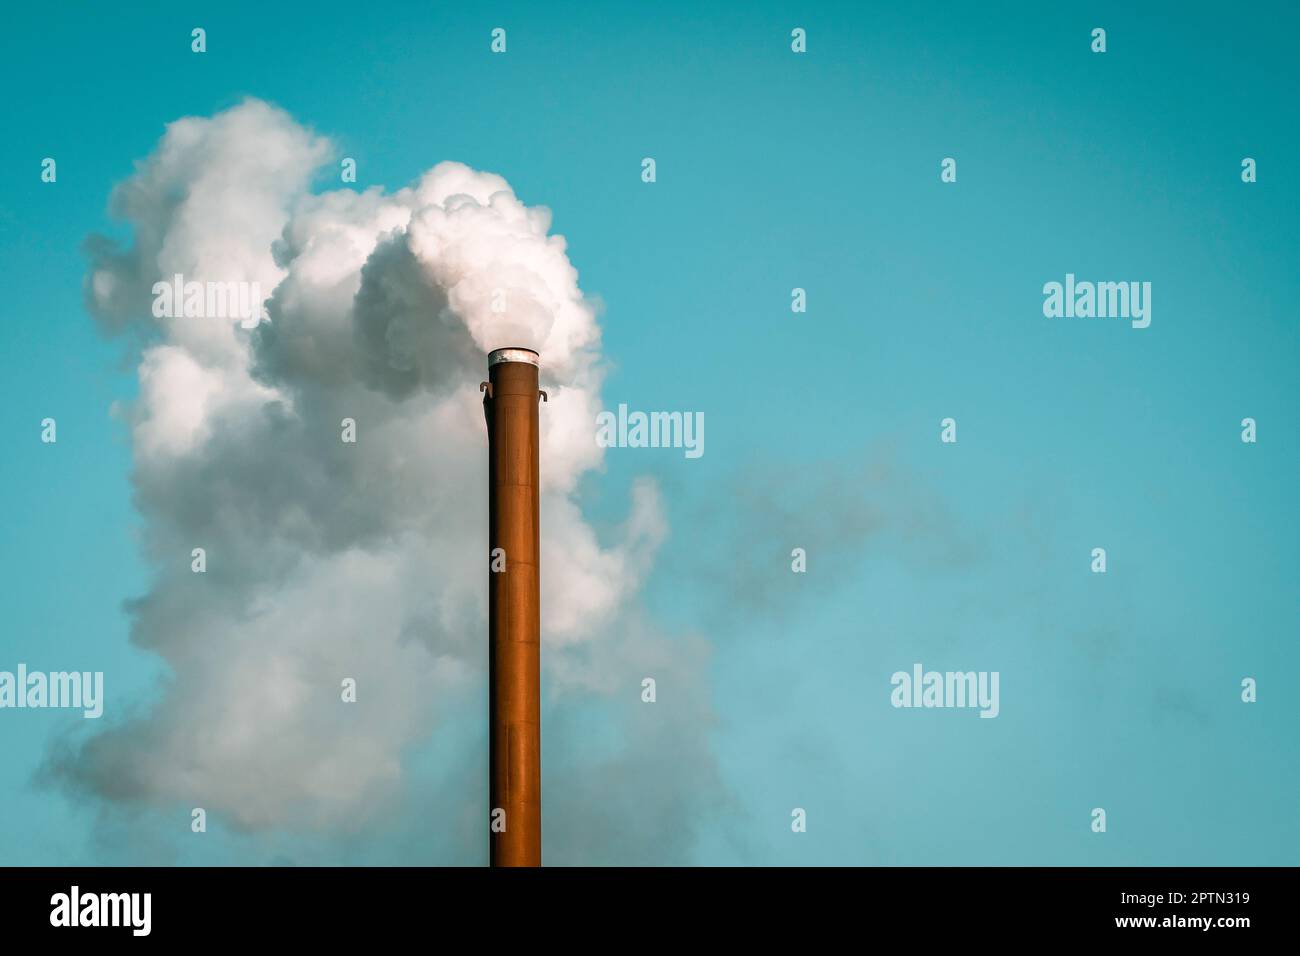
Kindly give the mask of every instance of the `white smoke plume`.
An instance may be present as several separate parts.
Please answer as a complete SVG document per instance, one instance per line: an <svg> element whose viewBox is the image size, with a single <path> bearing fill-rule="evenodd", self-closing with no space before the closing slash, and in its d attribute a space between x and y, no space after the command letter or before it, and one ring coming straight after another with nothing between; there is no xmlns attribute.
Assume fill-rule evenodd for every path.
<svg viewBox="0 0 1300 956"><path fill-rule="evenodd" d="M147 595L132 604L134 642L163 656L171 675L153 709L51 756L54 777L120 804L202 806L237 829L295 828L357 832L394 807L404 784L404 753L430 740L461 689L482 676L486 660L486 436L478 386L491 348L521 345L539 350L548 402L542 409L543 631L547 707L572 694L638 694L642 662L693 672L691 696L705 713L700 641L687 641L678 658L641 625L622 638L630 603L666 532L654 484L637 484L619 540L602 542L583 516L576 490L580 476L602 465L593 434L601 380L599 326L545 208L524 206L501 177L445 161L402 190L309 192L313 174L332 157L330 144L270 105L251 99L216 116L173 121L155 150L112 195L111 212L132 226L135 244L125 250L101 237L89 241L88 303L103 328L138 340L139 398L122 410L133 444L136 501L154 579ZM693 780L661 773L662 800L630 793L668 820L713 771L703 745L681 726L681 710L666 742L638 716L625 737L646 747L590 770L604 779L620 765L669 759ZM234 319L153 317L152 286L177 274L198 282L258 282L266 297L268 321L250 331ZM340 703L341 680L357 680L357 704ZM194 548L206 549L206 574L190 570ZM340 441L344 418L356 421L356 444ZM581 792L582 782L551 778L552 785Z"/></svg>

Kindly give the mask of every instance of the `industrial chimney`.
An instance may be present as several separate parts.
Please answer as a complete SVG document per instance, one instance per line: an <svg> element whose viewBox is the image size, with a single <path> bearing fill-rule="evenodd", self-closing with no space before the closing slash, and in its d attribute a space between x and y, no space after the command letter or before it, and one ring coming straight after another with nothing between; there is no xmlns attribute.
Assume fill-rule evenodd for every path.
<svg viewBox="0 0 1300 956"><path fill-rule="evenodd" d="M488 357L488 381L481 384L489 443L489 557L490 861L492 866L539 866L541 862L540 779L539 401L547 397L539 389L539 355L524 347L493 350Z"/></svg>

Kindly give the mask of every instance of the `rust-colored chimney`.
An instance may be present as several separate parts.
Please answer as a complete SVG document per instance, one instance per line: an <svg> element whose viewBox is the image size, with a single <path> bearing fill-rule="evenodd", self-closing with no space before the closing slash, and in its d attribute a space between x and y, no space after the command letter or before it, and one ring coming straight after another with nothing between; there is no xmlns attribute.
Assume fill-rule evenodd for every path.
<svg viewBox="0 0 1300 956"><path fill-rule="evenodd" d="M540 753L539 400L546 397L539 389L539 355L523 347L492 350L488 357L489 381L482 384L489 442L489 529L490 861L492 866L539 866L541 862Z"/></svg>

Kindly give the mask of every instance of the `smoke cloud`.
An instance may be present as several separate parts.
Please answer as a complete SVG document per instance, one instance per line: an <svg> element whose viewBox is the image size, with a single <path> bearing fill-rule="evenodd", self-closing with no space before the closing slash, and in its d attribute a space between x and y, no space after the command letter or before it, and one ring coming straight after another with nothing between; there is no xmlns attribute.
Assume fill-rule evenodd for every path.
<svg viewBox="0 0 1300 956"><path fill-rule="evenodd" d="M332 156L330 144L276 107L251 99L218 115L175 120L152 153L112 195L110 210L134 231L129 249L98 236L88 240L87 306L106 333L129 335L138 348L139 398L118 411L130 430L143 550L155 573L147 594L130 603L133 642L163 657L171 673L152 710L52 752L46 770L55 780L123 806L201 806L239 831L291 829L356 835L412 801L406 756L477 707L486 664L486 437L478 386L491 348L525 345L542 354L542 455L544 720L563 729L570 709L605 700L616 747L589 759L547 735L547 836L565 836L572 861L682 861L690 846L647 823L628 825L637 803L679 833L716 778L700 727L708 724L707 646L697 639L668 639L638 617L634 598L667 531L655 484L637 483L620 534L603 542L585 518L576 491L580 477L602 465L593 430L601 382L600 329L546 208L524 206L501 177L452 162L439 163L406 189L310 192L312 177ZM250 331L235 319L153 316L151 287L178 274L188 282L259 282L269 320ZM676 709L633 707L646 666L678 678ZM486 810L465 809L477 788L441 782L438 792L470 792L455 809L471 832L458 853L486 855ZM339 700L344 678L357 681L357 703ZM206 573L190 569L195 548L205 549ZM341 441L344 419L355 421L356 443ZM464 772L464 760L449 760L447 774Z"/></svg>

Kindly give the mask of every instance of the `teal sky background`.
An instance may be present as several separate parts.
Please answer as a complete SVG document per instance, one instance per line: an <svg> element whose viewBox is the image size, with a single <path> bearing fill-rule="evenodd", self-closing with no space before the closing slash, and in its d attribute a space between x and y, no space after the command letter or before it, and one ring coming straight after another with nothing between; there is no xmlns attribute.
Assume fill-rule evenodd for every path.
<svg viewBox="0 0 1300 956"><path fill-rule="evenodd" d="M107 195L178 116L211 114L253 94L277 104L358 160L358 186L401 187L444 158L502 174L525 203L549 206L586 293L604 302L605 406L704 411L707 453L613 449L583 489L586 512L607 528L623 518L630 482L649 473L663 485L671 532L642 598L648 615L711 641L712 746L732 798L696 822L691 862L707 864L1300 864L1297 609L1297 313L1300 290L1296 13L1292 5L1124 4L621 4L144 4L12 9L0 46L1 109L0 298L0 492L8 505L0 562L7 599L0 668L105 670L109 711L145 707L163 668L129 642L123 604L149 581L135 545L127 433L108 408L135 390L122 343L102 340L82 304L85 236L123 231L106 216ZM94 806L34 781L50 740L80 718L60 711L0 710L0 864L134 863L143 857ZM891 708L889 676L919 661L929 669L1000 671L1001 716ZM1065 277L1152 282L1152 323L1043 317L1041 287ZM301 838L229 835L218 824L205 840L170 843L175 863L264 863L302 852ZM410 863L382 843L349 846L347 861ZM412 780L436 779L442 753L411 754ZM808 574L790 574L791 548L808 548ZM490 55L489 32L507 28L509 53ZM59 443L40 444L40 420L58 419ZM1108 549L1108 574L1089 573L1092 548ZM563 730L600 741L600 728L570 719ZM941 445L939 421L957 419L959 443ZM192 27L207 29L208 53L189 52ZM807 809L808 833L790 833L792 807ZM1259 702L1240 702L1242 678L1258 679ZM44 156L58 159L58 183L40 182ZM958 182L940 183L942 158L957 158ZM807 289L808 313L790 313L794 286ZM1106 808L1108 832L1090 832L1091 808ZM1108 52L1090 52L1090 30L1107 29ZM1245 416L1258 420L1258 443L1239 440ZM789 50L794 26L808 32L806 55ZM1258 160L1258 183L1240 181L1245 156ZM656 158L658 182L640 182L644 156Z"/></svg>

